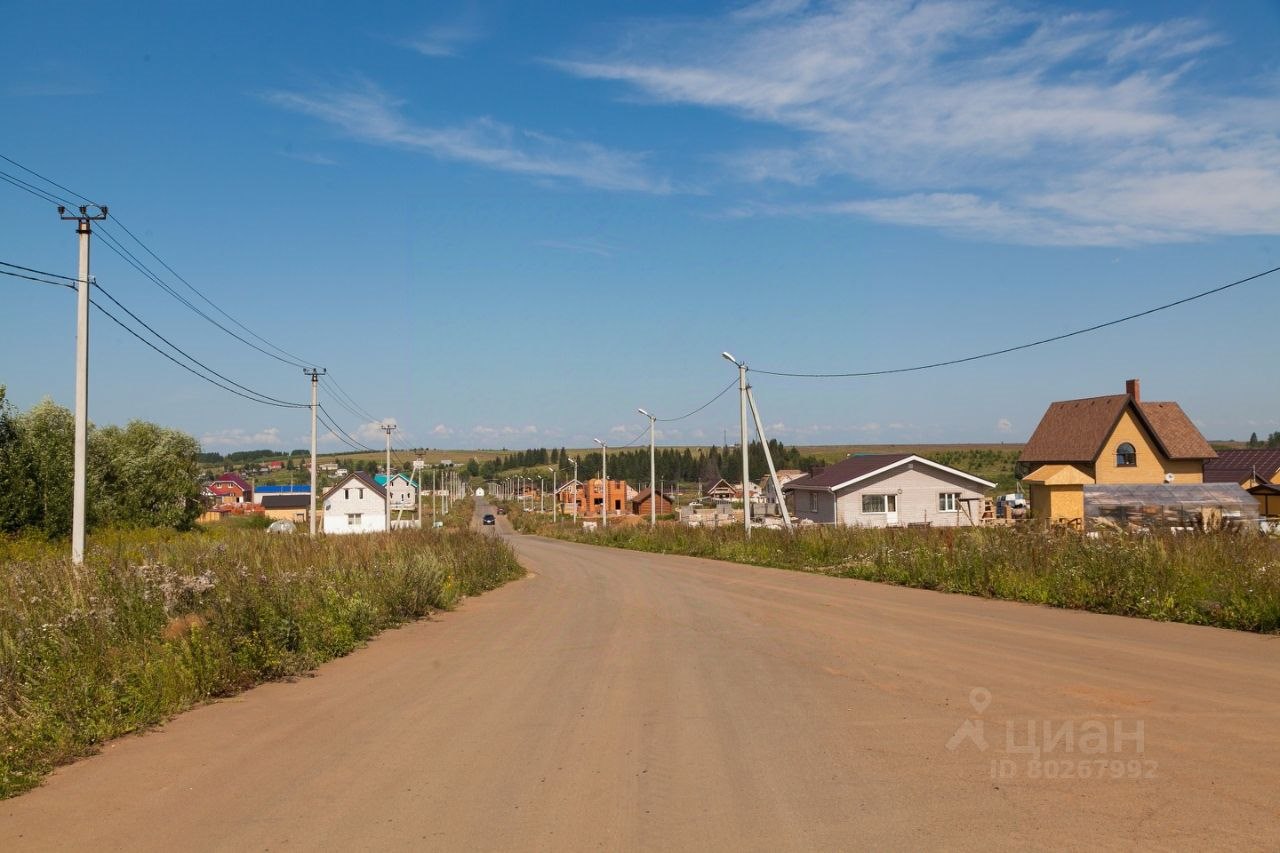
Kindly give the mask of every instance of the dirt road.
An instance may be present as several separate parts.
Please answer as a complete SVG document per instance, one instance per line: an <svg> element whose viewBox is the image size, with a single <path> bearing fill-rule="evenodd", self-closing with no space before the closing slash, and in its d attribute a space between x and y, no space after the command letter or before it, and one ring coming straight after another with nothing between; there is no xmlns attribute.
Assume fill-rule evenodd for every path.
<svg viewBox="0 0 1280 853"><path fill-rule="evenodd" d="M0 805L0 849L679 849L692 850L1074 848L1262 849L1280 847L1280 639L1025 606L678 557L655 556L519 537L512 540L532 575L436 619L396 630L297 683L269 685L184 715L159 731L115 742L100 755L58 772L43 788Z"/></svg>

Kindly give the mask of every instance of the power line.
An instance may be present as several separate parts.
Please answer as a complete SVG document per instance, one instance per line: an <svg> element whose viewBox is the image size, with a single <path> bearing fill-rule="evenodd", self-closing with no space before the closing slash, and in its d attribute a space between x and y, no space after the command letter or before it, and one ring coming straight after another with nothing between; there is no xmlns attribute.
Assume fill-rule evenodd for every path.
<svg viewBox="0 0 1280 853"><path fill-rule="evenodd" d="M250 394L262 398L262 402L266 402L296 408L307 408L310 404L302 403L297 403L273 397L243 385L204 364L167 339L120 302L109 292L94 280L93 286L110 300L114 304L136 322L161 341L190 362L201 369Z"/></svg>
<svg viewBox="0 0 1280 853"><path fill-rule="evenodd" d="M0 274L20 279L24 279L32 282L63 287L68 289L75 290L77 286L70 283L58 281L53 281L8 270L0 269Z"/></svg>
<svg viewBox="0 0 1280 853"><path fill-rule="evenodd" d="M1020 351L1096 331L1143 317L1216 294L1278 272L1280 267L1271 269L1177 300L1122 317L1069 332L1015 346L955 359L908 367L857 372L833 373L814 373L778 371L750 368L752 372L768 375L801 378L843 378L864 377L915 372L965 363Z"/></svg>
<svg viewBox="0 0 1280 853"><path fill-rule="evenodd" d="M324 408L323 404L319 404L318 409L324 413L329 419L329 425L343 435L350 439L353 446L360 448L367 452L380 452L359 442L352 434L347 432L336 426L336 419Z"/></svg>
<svg viewBox="0 0 1280 853"><path fill-rule="evenodd" d="M267 340L229 314L186 280L130 230L118 216L112 220L148 254L191 291L220 314L248 334L287 358L283 358L269 353L264 353L285 363L303 367L307 366L303 360Z"/></svg>
<svg viewBox="0 0 1280 853"><path fill-rule="evenodd" d="M1 153L0 158L55 187L93 206L101 206L92 200L64 186L17 161Z"/></svg>
<svg viewBox="0 0 1280 853"><path fill-rule="evenodd" d="M251 348L269 357L295 367L304 367L309 366L301 362L287 361L255 344L220 323L181 294L151 270L114 236L100 226L97 232L106 246L142 275L196 314L215 326Z"/></svg>
<svg viewBox="0 0 1280 853"><path fill-rule="evenodd" d="M37 197L46 202L54 205L63 204L67 206L76 206L57 197L24 180L4 171L0 171L0 180L3 180L17 188Z"/></svg>
<svg viewBox="0 0 1280 853"><path fill-rule="evenodd" d="M687 413L677 417L671 418L654 418L658 422L664 422L668 423L683 420L693 416L704 410L719 399L732 388L738 384L738 380L735 378L718 393L708 401L697 408Z"/></svg>
<svg viewBox="0 0 1280 853"><path fill-rule="evenodd" d="M326 383L334 393L336 397L344 398L350 404L349 409L356 418L365 417L372 421L378 421L379 419L362 408L344 389L331 374L327 374L322 381Z"/></svg>
<svg viewBox="0 0 1280 853"><path fill-rule="evenodd" d="M0 261L0 266L8 267L26 272L51 278L60 279L73 283L73 285L78 283L79 279L72 277L31 268L7 262Z"/></svg>
<svg viewBox="0 0 1280 853"><path fill-rule="evenodd" d="M341 428L328 419L327 414L321 414L318 412L317 417L333 435L354 451L359 452L367 451L372 452L371 449L358 445L349 438Z"/></svg>
<svg viewBox="0 0 1280 853"><path fill-rule="evenodd" d="M256 403L281 408L306 408L308 404L288 404L274 403L251 396L214 380L175 358L144 337L117 317L95 300L90 299L90 303L99 311L151 349L183 369L202 379L231 393Z"/></svg>

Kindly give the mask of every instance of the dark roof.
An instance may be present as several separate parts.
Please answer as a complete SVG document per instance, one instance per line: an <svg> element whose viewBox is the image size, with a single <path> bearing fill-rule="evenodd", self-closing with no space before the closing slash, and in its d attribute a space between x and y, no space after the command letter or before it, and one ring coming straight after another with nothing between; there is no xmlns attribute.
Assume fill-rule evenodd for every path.
<svg viewBox="0 0 1280 853"><path fill-rule="evenodd" d="M322 495L322 502L327 502L330 497L340 489L353 480L358 480L364 485L374 490L375 493L381 496L385 499L386 495L385 489L377 484L365 471L357 471L347 476L327 491Z"/></svg>
<svg viewBox="0 0 1280 853"><path fill-rule="evenodd" d="M287 493L285 494L267 494L261 496L260 502L263 507L269 509L288 509L292 508L307 509L310 503L310 494Z"/></svg>
<svg viewBox="0 0 1280 853"><path fill-rule="evenodd" d="M638 493L635 497L631 499L631 502L638 503L647 499L653 491L650 487ZM672 500L670 495L665 493L660 493L660 497L670 502Z"/></svg>
<svg viewBox="0 0 1280 853"><path fill-rule="evenodd" d="M1254 472L1262 479L1270 479L1280 468L1280 450L1272 449L1244 449L1221 451L1216 458L1207 462L1204 467L1204 481L1209 482L1241 482L1253 476Z"/></svg>
<svg viewBox="0 0 1280 853"><path fill-rule="evenodd" d="M1052 403L1022 451L1018 461L1029 463L1093 463L1101 453L1105 443L1126 410L1130 409L1166 456L1171 459L1210 459L1217 455L1176 402L1135 403L1127 393Z"/></svg>
<svg viewBox="0 0 1280 853"><path fill-rule="evenodd" d="M852 456L827 467L815 474L807 474L782 485L784 491L793 488L831 488L861 477L910 458L914 454L900 453L898 454L875 454Z"/></svg>
<svg viewBox="0 0 1280 853"><path fill-rule="evenodd" d="M246 492L253 490L251 484L236 472L226 472L217 478L215 482L220 481L236 483L242 489Z"/></svg>

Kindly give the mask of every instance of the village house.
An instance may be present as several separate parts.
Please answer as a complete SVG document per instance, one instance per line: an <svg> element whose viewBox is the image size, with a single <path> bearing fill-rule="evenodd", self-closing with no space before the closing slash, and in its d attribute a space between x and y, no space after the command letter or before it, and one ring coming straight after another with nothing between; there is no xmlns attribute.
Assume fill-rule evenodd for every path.
<svg viewBox="0 0 1280 853"><path fill-rule="evenodd" d="M359 471L349 475L325 492L322 500L323 512L323 531L328 534L384 532L386 528L386 492L367 473Z"/></svg>
<svg viewBox="0 0 1280 853"><path fill-rule="evenodd" d="M722 478L714 482L702 483L702 497L718 501L732 501L741 499L741 490L725 479Z"/></svg>
<svg viewBox="0 0 1280 853"><path fill-rule="evenodd" d="M645 489L630 499L631 514L643 516L649 516L651 512L650 504L654 499L652 489ZM659 492L656 498L655 510L658 515L673 513L673 502L670 496Z"/></svg>
<svg viewBox="0 0 1280 853"><path fill-rule="evenodd" d="M781 497L774 490L772 477L766 475L759 483L760 493L764 514L774 516L781 516L780 508L781 500L785 500L785 495ZM776 472L779 484L784 487L787 483L805 476L805 472L797 469L781 469Z"/></svg>
<svg viewBox="0 0 1280 853"><path fill-rule="evenodd" d="M386 490L393 511L400 510L416 510L418 506L418 493L417 484L409 477L402 473L398 473L388 478L384 473L374 476L375 483Z"/></svg>
<svg viewBox="0 0 1280 853"><path fill-rule="evenodd" d="M265 517L277 520L285 520L304 525L309 523L309 516L311 500L310 493L287 492L289 493L280 493L264 494L260 496L260 501Z"/></svg>
<svg viewBox="0 0 1280 853"><path fill-rule="evenodd" d="M606 500L604 484L598 477L584 482L572 480L563 487L557 490L562 511L572 514L575 500L577 504L577 513L579 517L599 517L602 506L606 505ZM610 515L628 514L630 510L627 482L619 480L609 480L608 484L607 507Z"/></svg>
<svg viewBox="0 0 1280 853"><path fill-rule="evenodd" d="M1280 449L1242 449L1219 451L1217 458L1206 461L1204 469L1204 479L1206 483L1235 483L1246 489L1258 502L1260 514L1270 518L1280 517Z"/></svg>
<svg viewBox="0 0 1280 853"><path fill-rule="evenodd" d="M1019 457L1019 467L1029 469L1022 479L1029 487L1032 517L1047 522L1083 527L1089 494L1103 497L1102 486L1129 485L1190 485L1203 483L1206 462L1217 456L1177 402L1143 402L1138 379L1128 380L1124 394L1055 402L1051 404Z"/></svg>
<svg viewBox="0 0 1280 853"><path fill-rule="evenodd" d="M994 483L914 454L901 453L853 456L807 475L793 479L783 487L784 495L791 495L796 521L847 526L884 527L915 525L950 526L973 526L981 523L981 507L985 492L995 487Z"/></svg>
<svg viewBox="0 0 1280 853"><path fill-rule="evenodd" d="M231 505L253 503L253 487L246 479L239 474L232 472L228 472L223 474L204 488L203 493L214 505Z"/></svg>

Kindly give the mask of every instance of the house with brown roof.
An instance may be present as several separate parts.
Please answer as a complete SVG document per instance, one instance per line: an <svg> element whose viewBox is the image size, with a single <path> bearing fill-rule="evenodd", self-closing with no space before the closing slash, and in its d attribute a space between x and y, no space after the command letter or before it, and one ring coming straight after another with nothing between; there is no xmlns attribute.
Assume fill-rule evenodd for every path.
<svg viewBox="0 0 1280 853"><path fill-rule="evenodd" d="M1217 458L1206 462L1204 470L1205 483L1236 483L1243 487L1258 501L1260 514L1269 518L1280 516L1280 449L1243 449L1220 451Z"/></svg>
<svg viewBox="0 0 1280 853"><path fill-rule="evenodd" d="M852 456L825 468L795 479L783 485L783 494L792 498L797 521L847 526L884 527L915 525L952 526L971 526L981 523L981 510L984 494L996 484L914 454L899 453Z"/></svg>
<svg viewBox="0 0 1280 853"><path fill-rule="evenodd" d="M1202 484L1206 462L1217 455L1177 402L1142 402L1139 379L1128 380L1125 394L1052 402L1018 459L1020 467L1029 471L1022 477L1029 487L1032 517L1050 522L1083 525L1087 487L1123 484Z"/></svg>
<svg viewBox="0 0 1280 853"><path fill-rule="evenodd" d="M654 491L651 487L639 492L636 496L629 499L632 514L640 516L646 516L650 515ZM656 505L653 509L658 515L673 513L673 501L669 495L657 492Z"/></svg>

